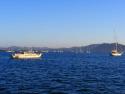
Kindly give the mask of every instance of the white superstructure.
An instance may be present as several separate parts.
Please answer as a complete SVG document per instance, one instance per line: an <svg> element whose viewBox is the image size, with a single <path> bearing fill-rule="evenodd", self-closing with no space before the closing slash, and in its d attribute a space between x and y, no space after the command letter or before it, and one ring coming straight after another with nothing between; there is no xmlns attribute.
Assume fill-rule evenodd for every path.
<svg viewBox="0 0 125 94"><path fill-rule="evenodd" d="M29 52L26 52L22 53L16 53L12 55L13 58L18 59L32 59L39 58L43 55L40 53Z"/></svg>

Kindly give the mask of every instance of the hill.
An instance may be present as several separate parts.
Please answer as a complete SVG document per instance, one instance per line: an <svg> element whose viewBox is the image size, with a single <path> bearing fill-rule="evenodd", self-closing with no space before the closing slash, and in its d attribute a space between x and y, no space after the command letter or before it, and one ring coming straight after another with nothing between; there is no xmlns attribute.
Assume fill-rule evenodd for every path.
<svg viewBox="0 0 125 94"><path fill-rule="evenodd" d="M68 52L83 53L110 53L112 49L115 49L115 43L110 43L112 44L106 43L102 43L104 44L94 44L86 46L78 47L64 48L57 48L53 49L55 48L41 47L33 47L32 46L32 50L46 52ZM22 50L20 51L25 50L23 51L30 49L31 49L31 47L21 47L14 46L6 48L1 48L0 50L8 50L19 51ZM125 45L119 44L118 45L118 50L123 51L125 51Z"/></svg>

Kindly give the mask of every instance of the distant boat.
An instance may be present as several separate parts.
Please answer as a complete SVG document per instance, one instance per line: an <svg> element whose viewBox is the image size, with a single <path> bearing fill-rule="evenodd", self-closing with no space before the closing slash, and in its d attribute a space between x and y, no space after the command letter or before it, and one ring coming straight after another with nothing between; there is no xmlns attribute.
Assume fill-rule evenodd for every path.
<svg viewBox="0 0 125 94"><path fill-rule="evenodd" d="M119 52L116 48L115 50L112 50L111 55L114 56L122 56L123 52Z"/></svg>
<svg viewBox="0 0 125 94"><path fill-rule="evenodd" d="M9 51L5 51L8 52L15 52L11 50L7 50Z"/></svg>
<svg viewBox="0 0 125 94"><path fill-rule="evenodd" d="M90 47L88 45L86 53L89 54L91 54Z"/></svg>
<svg viewBox="0 0 125 94"><path fill-rule="evenodd" d="M43 55L41 53L37 53L29 51L29 52L18 53L12 54L12 58L17 59L36 59L41 57Z"/></svg>
<svg viewBox="0 0 125 94"><path fill-rule="evenodd" d="M111 51L111 55L114 56L122 56L123 52L122 51L118 51L118 44L116 35L115 31L114 31L116 43L115 44L115 49Z"/></svg>

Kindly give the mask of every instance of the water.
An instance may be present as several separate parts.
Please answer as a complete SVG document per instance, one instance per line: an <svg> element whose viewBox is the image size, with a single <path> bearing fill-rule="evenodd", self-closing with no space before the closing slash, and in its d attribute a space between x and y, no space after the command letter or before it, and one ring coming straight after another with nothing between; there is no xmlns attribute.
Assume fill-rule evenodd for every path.
<svg viewBox="0 0 125 94"><path fill-rule="evenodd" d="M125 56L119 57L112 57L108 55L96 54L89 54L91 55L68 53L45 53L42 59L32 60L14 60L10 58L10 54L8 53L0 53L0 94L125 94Z"/></svg>

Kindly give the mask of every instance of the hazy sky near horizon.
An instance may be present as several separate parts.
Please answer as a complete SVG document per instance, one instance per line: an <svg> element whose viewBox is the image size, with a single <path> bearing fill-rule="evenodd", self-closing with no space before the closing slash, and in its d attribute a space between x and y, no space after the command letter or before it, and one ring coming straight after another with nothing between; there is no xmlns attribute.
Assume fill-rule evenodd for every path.
<svg viewBox="0 0 125 94"><path fill-rule="evenodd" d="M115 29L117 32L118 41L121 43L125 44L125 0L1 0L0 3L0 46L31 46L52 47L57 47L55 48L62 47L80 46L87 45L93 43L114 42L113 37L113 30Z"/></svg>

